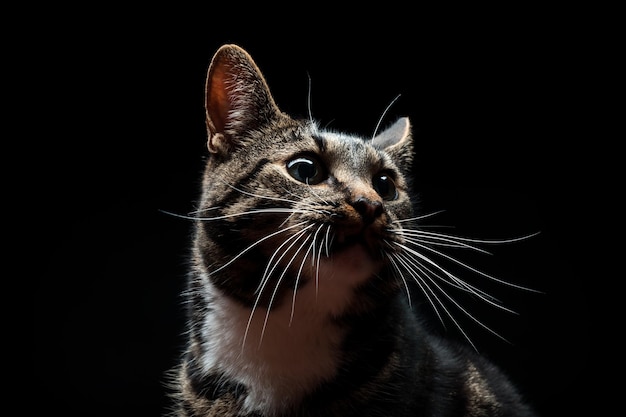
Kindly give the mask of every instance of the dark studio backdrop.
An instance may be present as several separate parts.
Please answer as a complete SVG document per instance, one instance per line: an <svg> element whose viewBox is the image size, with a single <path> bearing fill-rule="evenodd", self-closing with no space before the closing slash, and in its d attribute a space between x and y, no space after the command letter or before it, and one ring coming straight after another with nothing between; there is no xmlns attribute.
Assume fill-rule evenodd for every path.
<svg viewBox="0 0 626 417"><path fill-rule="evenodd" d="M484 287L519 314L515 315L476 304L468 308L510 342L504 342L467 319L461 323L478 348L507 371L543 415L571 415L591 404L590 304L594 296L588 288L578 241L585 200L577 190L579 153L571 138L580 128L581 87L571 88L581 75L576 64L579 33L567 27L554 27L552 18L535 17L514 22L507 17L473 24L439 15L440 24L432 25L431 16L402 17L393 12L395 24L361 23L329 18L300 24L293 19L271 28L223 23L217 16L177 18L164 9L145 15L108 14L101 21L90 15L41 37L37 46L48 54L39 96L51 99L40 119L55 136L39 147L42 187L48 192L47 205L54 218L43 226L41 269L34 294L36 406L66 415L157 416L166 408L165 371L176 363L183 341L183 308L179 294L183 287L192 224L165 214L161 210L184 214L193 209L206 150L203 97L206 70L213 54L222 43L236 43L248 50L263 71L280 108L293 115L306 117L310 81L312 115L329 127L370 136L387 106L400 95L381 121L384 126L402 115L411 117L416 145L415 183L424 212L445 211L430 219L430 224L455 226L446 230L467 237L503 239L541 233L520 243L488 247L492 255L460 253L462 259L500 278L541 291L536 293L485 283ZM449 320L445 330L450 337L462 339Z"/></svg>

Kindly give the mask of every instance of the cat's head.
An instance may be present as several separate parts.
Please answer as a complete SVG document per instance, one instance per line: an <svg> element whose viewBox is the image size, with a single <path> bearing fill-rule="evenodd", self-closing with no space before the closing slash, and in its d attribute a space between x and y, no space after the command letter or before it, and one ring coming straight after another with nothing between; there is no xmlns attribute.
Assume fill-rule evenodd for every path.
<svg viewBox="0 0 626 417"><path fill-rule="evenodd" d="M409 183L413 150L409 120L403 117L373 138L363 138L320 128L313 120L296 120L279 110L261 73L247 52L234 45L225 45L218 50L210 65L206 86L206 112L209 157L204 177L202 198L197 213L199 227L196 242L196 259L211 275L218 288L247 303L280 303L280 295L310 284L323 285L319 280L334 276L352 290L358 287L375 286L379 292L398 288L398 280L385 278L382 271L395 261L392 254L398 252L402 239L402 221L413 216Z"/></svg>

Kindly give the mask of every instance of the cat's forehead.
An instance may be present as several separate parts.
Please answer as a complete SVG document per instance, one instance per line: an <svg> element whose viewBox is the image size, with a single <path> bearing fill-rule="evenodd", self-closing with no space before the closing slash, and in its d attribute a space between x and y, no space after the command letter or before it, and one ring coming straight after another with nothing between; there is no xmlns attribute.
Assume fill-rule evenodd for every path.
<svg viewBox="0 0 626 417"><path fill-rule="evenodd" d="M311 133L311 137L319 148L321 153L356 166L387 165L391 162L387 155L383 152L373 147L368 139L359 136L341 132L317 130Z"/></svg>
<svg viewBox="0 0 626 417"><path fill-rule="evenodd" d="M370 153L374 156L379 154L372 146L367 143L366 139L346 133L322 131L317 133L316 136L326 142L326 149L335 152L343 153L347 152L356 154L363 153L361 154Z"/></svg>

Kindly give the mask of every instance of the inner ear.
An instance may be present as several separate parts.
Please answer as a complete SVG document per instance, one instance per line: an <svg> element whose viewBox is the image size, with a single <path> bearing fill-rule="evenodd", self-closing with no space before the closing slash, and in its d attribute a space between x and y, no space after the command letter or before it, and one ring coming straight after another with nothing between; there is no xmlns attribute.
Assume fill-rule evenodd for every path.
<svg viewBox="0 0 626 417"><path fill-rule="evenodd" d="M395 122L389 127L372 139L372 144L375 148L383 150L402 142L410 138L410 123L408 117L402 117Z"/></svg>
<svg viewBox="0 0 626 417"><path fill-rule="evenodd" d="M227 122L228 114L231 109L231 105L229 95L225 81L225 73L227 70L227 66L220 62L210 68L213 70L208 73L206 92L206 104L205 108L207 121L209 125L210 134L223 133Z"/></svg>
<svg viewBox="0 0 626 417"><path fill-rule="evenodd" d="M381 150L388 154L405 175L410 173L411 168L413 161L413 143L410 123L408 117L404 117L399 119L393 124L378 135L372 139L372 145L376 148Z"/></svg>
<svg viewBox="0 0 626 417"><path fill-rule="evenodd" d="M266 82L263 76L251 57L246 51L235 45L224 45L216 53L211 63L207 76L205 96L205 105L207 124L210 139L214 136L230 141L229 145L236 145L237 139L246 134L249 130L258 128L265 123L269 122L280 113L273 99Z"/></svg>

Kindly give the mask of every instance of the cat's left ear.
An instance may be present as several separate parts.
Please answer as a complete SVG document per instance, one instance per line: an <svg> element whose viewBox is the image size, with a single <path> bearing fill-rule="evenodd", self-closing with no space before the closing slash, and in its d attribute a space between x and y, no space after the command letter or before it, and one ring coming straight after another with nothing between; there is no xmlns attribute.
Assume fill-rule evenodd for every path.
<svg viewBox="0 0 626 417"><path fill-rule="evenodd" d="M403 172L408 173L411 168L414 152L410 121L407 117L402 117L393 124L372 139L372 145L376 148L384 151L391 156L393 160Z"/></svg>
<svg viewBox="0 0 626 417"><path fill-rule="evenodd" d="M247 133L252 130L259 129L262 125L270 123L282 114L276 106L263 75L249 54L239 46L228 43L217 50L209 67L206 84L205 99L206 118L208 133L208 148L211 153L224 155L244 141Z"/></svg>

